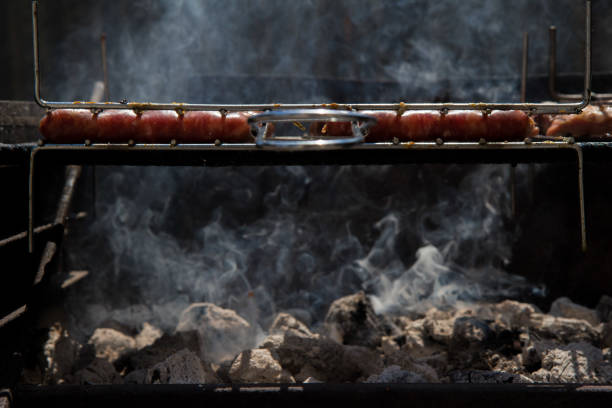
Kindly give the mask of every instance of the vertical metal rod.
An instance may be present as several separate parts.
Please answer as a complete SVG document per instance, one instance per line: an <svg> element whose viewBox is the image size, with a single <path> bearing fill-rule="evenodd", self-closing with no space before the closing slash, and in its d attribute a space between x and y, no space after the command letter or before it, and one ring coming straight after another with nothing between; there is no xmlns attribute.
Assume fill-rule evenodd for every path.
<svg viewBox="0 0 612 408"><path fill-rule="evenodd" d="M108 72L107 67L106 39L106 35L103 33L100 38L101 44L101 55L103 72L104 80L104 101L110 101L109 92Z"/></svg>
<svg viewBox="0 0 612 408"><path fill-rule="evenodd" d="M557 77L556 66L556 28L554 25L549 27L549 56L548 83L549 93L552 99L557 100L559 99L557 94L556 87L556 75Z"/></svg>
<svg viewBox="0 0 612 408"><path fill-rule="evenodd" d="M510 165L510 173L511 195L511 214L513 218L515 218L517 214L516 197L516 164L514 163Z"/></svg>
<svg viewBox="0 0 612 408"><path fill-rule="evenodd" d="M578 178L579 196L580 214L581 236L581 248L583 252L587 252L587 241L585 209L584 184L584 176L583 178L584 169L583 152L580 146L576 145L577 156L578 162Z"/></svg>
<svg viewBox="0 0 612 408"><path fill-rule="evenodd" d="M92 176L92 206L92 213L94 220L96 217L96 191L97 187L96 182L96 166L95 164L91 166L92 172L91 170Z"/></svg>
<svg viewBox="0 0 612 408"><path fill-rule="evenodd" d="M35 100L39 105L43 106L45 102L41 99L40 83L39 52L39 42L38 19L38 1L34 0L32 3L32 13L33 17L32 21L33 29L33 40L34 60L35 82Z"/></svg>
<svg viewBox="0 0 612 408"><path fill-rule="evenodd" d="M529 37L528 32L523 32L522 58L521 83L521 103L525 103L526 101L527 80L528 62L528 53Z"/></svg>
<svg viewBox="0 0 612 408"><path fill-rule="evenodd" d="M34 250L34 243L33 241L34 229L34 180L35 160L36 148L35 148L30 152L29 168L28 191L28 226L27 230L28 240L28 250L29 254L33 254Z"/></svg>
<svg viewBox="0 0 612 408"><path fill-rule="evenodd" d="M586 3L586 12L585 23L586 27L585 40L585 65L584 88L584 97L583 99L587 104L590 103L591 95L591 85L592 81L591 60L592 55L591 52L591 30L591 1L589 0Z"/></svg>

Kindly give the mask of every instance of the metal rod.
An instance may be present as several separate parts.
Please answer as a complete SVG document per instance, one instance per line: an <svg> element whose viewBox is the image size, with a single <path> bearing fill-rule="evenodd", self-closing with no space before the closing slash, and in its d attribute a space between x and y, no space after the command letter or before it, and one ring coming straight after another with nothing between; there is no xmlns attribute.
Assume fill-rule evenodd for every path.
<svg viewBox="0 0 612 408"><path fill-rule="evenodd" d="M0 247L2 247L8 244L18 241L27 237L28 235L27 231L23 231L23 232L13 235L4 239L0 240ZM50 229L54 227L56 225L52 223L50 223L35 228L33 233L40 233Z"/></svg>
<svg viewBox="0 0 612 408"><path fill-rule="evenodd" d="M521 103L525 103L526 101L527 80L528 70L528 55L529 37L528 32L524 32L523 35L522 58L521 81Z"/></svg>
<svg viewBox="0 0 612 408"><path fill-rule="evenodd" d="M580 214L581 236L581 248L583 252L587 252L587 232L586 225L585 208L584 185L584 179L583 175L584 171L584 166L583 153L582 148L578 145L576 145L577 158L578 166L578 180L579 196Z"/></svg>
<svg viewBox="0 0 612 408"><path fill-rule="evenodd" d="M517 214L516 195L516 164L514 163L510 165L510 176L511 198L511 214L513 218L515 218Z"/></svg>
<svg viewBox="0 0 612 408"><path fill-rule="evenodd" d="M379 103L375 104L351 103L338 105L334 104L193 104L183 103L179 104L157 103L131 103L123 104L119 102L94 103L84 102L65 102L47 101L42 98L40 90L41 82L39 64L38 0L32 0L32 7L35 83L35 100L41 107L52 109L68 108L99 109L179 110L242 111L288 109L314 109L336 107L351 110L395 110L399 111L424 110L438 110L442 111L455 110L523 110L534 114L547 113L570 113L579 112L589 104L591 92L591 43L590 39L591 23L591 5L590 0L586 0L585 35L585 68L584 79L585 87L582 101L575 103L456 103Z"/></svg>
<svg viewBox="0 0 612 408"><path fill-rule="evenodd" d="M104 101L110 101L109 90L108 72L107 67L106 39L106 35L102 34L100 38L101 44L101 56L103 72L104 82Z"/></svg>
<svg viewBox="0 0 612 408"><path fill-rule="evenodd" d="M28 181L28 226L27 230L28 242L28 250L29 254L33 254L34 245L33 244L34 233L33 229L34 221L34 210L33 206L34 200L34 178L35 158L37 150L33 149L30 154L29 170Z"/></svg>

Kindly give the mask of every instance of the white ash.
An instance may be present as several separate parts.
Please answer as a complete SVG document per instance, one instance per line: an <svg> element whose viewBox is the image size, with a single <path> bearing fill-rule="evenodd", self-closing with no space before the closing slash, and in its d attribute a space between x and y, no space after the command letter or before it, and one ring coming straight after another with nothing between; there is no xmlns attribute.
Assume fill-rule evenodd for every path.
<svg viewBox="0 0 612 408"><path fill-rule="evenodd" d="M201 355L205 355L214 361L218 362L234 358L240 351L251 348L257 344L258 328L253 326L233 310L222 308L210 303L194 303L184 310L176 328L176 332L196 331L200 339L201 347Z"/></svg>
<svg viewBox="0 0 612 408"><path fill-rule="evenodd" d="M105 359L112 363L119 359L122 356L136 350L136 342L133 337L111 328L99 328L95 330L88 343L93 345L95 350L95 354L97 358Z"/></svg>
<svg viewBox="0 0 612 408"><path fill-rule="evenodd" d="M602 351L587 343L580 342L563 345L552 346L548 349L544 350L542 354L542 368L532 374L532 378L538 382L563 383L607 383L611 381L612 366L604 361Z"/></svg>
<svg viewBox="0 0 612 408"><path fill-rule="evenodd" d="M232 382L241 383L273 383L277 382L290 383L295 381L291 374L284 370L273 352L267 349L254 349L250 350L246 350L240 353L233 362L229 371L229 376Z"/></svg>

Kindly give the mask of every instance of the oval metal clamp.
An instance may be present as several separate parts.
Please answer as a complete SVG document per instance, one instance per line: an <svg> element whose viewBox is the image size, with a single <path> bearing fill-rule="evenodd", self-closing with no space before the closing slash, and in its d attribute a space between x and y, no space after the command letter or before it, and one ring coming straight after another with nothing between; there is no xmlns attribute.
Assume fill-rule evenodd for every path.
<svg viewBox="0 0 612 408"><path fill-rule="evenodd" d="M375 117L356 112L330 109L298 109L294 110L286 110L270 111L254 115L248 118L248 122L253 132L256 136L256 146L263 147L289 148L346 146L364 142L367 130L378 121ZM275 136L269 123L282 122L297 122L300 121L351 122L352 135L340 136L321 137L314 139L307 135L290 137L286 136Z"/></svg>

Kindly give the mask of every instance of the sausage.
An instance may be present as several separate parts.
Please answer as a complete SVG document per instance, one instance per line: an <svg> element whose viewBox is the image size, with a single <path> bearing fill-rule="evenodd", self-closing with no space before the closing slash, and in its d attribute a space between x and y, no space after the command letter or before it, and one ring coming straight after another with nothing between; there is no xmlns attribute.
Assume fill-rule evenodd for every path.
<svg viewBox="0 0 612 408"><path fill-rule="evenodd" d="M171 110L149 110L137 113L131 110L109 109L95 114L85 109L58 109L48 113L40 122L40 131L44 139L52 143L82 143L86 140L97 143L125 143L132 140L138 143L168 143L174 139L180 143L211 143L218 139L226 143L249 142L254 141L247 120L254 112L239 112L223 115L219 112L197 111L190 111L180 115Z"/></svg>
<svg viewBox="0 0 612 408"><path fill-rule="evenodd" d="M48 112L40 122L39 129L45 140L54 143L82 143L86 140L94 140L97 136L97 118L89 110L75 109L62 109Z"/></svg>
<svg viewBox="0 0 612 408"><path fill-rule="evenodd" d="M439 138L445 141L478 141L482 139L489 141L503 141L522 140L526 137L537 135L538 131L534 121L522 111L494 111L488 116L476 111L452 111L445 115L435 111L413 111L407 112L400 116L396 112L388 111L363 111L362 113L376 117L377 123L370 130L366 138L366 142L388 142L396 139L401 142L414 141L431 141ZM341 136L351 134L350 122L328 122L324 124L319 122L311 126L311 134L316 135Z"/></svg>
<svg viewBox="0 0 612 408"><path fill-rule="evenodd" d="M96 119L97 127L97 134L92 140L92 142L103 143L125 143L131 139L135 139L135 123L138 119L138 115L130 110L107 110L98 114ZM60 112L60 110L54 112ZM45 137L46 135L43 131Z"/></svg>
<svg viewBox="0 0 612 408"><path fill-rule="evenodd" d="M223 115L219 112L199 111L190 111L185 113L182 119L182 130L178 136L177 141L185 143L211 143L217 140L228 143L253 142L253 137L247 120L249 116L255 114L255 112L233 112Z"/></svg>
<svg viewBox="0 0 612 408"><path fill-rule="evenodd" d="M612 107L588 105L580 114L560 115L555 116L546 133L547 136L566 136L570 135L580 139L589 136L604 136L608 133L612 133Z"/></svg>

